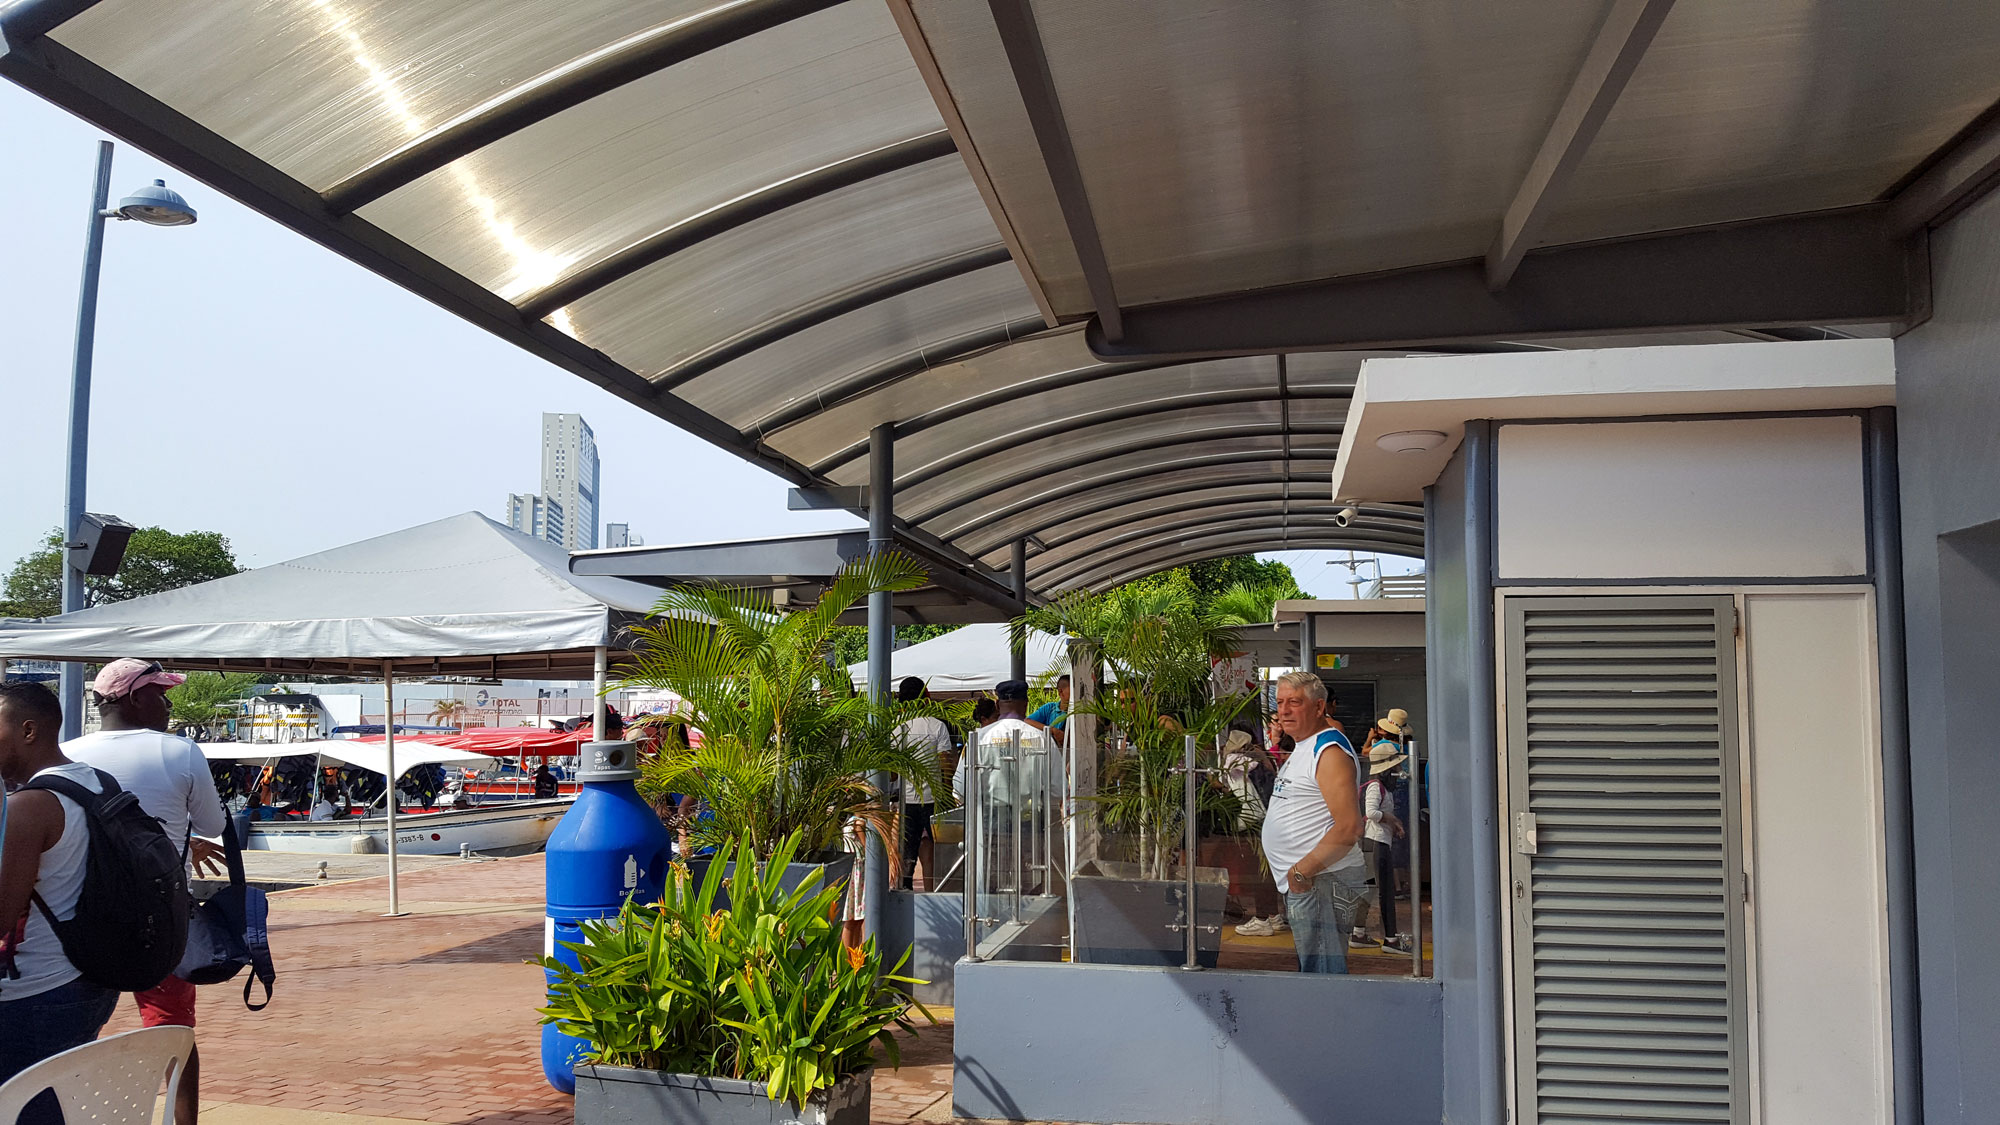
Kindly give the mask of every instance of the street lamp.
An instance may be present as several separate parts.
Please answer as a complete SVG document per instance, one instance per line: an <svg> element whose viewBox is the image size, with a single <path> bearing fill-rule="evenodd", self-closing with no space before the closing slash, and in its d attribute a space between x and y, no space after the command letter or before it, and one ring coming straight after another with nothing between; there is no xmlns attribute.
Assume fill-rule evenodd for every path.
<svg viewBox="0 0 2000 1125"><path fill-rule="evenodd" d="M82 527L84 513L90 389L99 278L106 219L130 220L156 226L183 226L196 222L196 211L159 179L122 199L116 209L109 209L109 185L114 147L111 141L100 141L88 230L74 346L63 539L62 592L61 609L65 614L83 608L86 557ZM82 664L67 661L60 667L59 682L65 740L82 734L83 702Z"/></svg>

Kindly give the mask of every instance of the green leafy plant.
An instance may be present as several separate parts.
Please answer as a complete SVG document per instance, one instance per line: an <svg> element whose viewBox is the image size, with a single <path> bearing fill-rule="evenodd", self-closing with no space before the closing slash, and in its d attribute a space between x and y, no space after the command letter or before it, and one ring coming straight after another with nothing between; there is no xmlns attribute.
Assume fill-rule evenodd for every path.
<svg viewBox="0 0 2000 1125"><path fill-rule="evenodd" d="M183 684L167 690L170 726L175 730L206 737L209 729L223 722L236 712L231 703L249 695L259 679L255 674L192 672Z"/></svg>
<svg viewBox="0 0 2000 1125"><path fill-rule="evenodd" d="M785 866L797 853L802 837L797 832L778 842L762 866L748 840L736 844L727 909L715 909L726 864L712 863L699 884L676 862L662 900L648 905L629 900L615 918L584 923L582 942L568 944L581 966L573 971L552 957L541 963L556 976L540 1020L591 1044L588 1060L615 1066L763 1081L770 1097L803 1105L810 1095L874 1064L872 1045L879 1043L891 1065L900 1065L899 1045L891 1027L913 1034L912 1009L934 1024L931 1013L892 985L926 983L901 975L908 953L887 969L873 939L858 947L842 946L837 910L844 887L820 885L817 871L791 892L782 887Z"/></svg>
<svg viewBox="0 0 2000 1125"><path fill-rule="evenodd" d="M796 835L809 856L834 849L851 819L877 835L892 858L900 854L899 804L870 781L870 774L888 773L923 782L940 797L948 795L936 753L905 744L897 724L922 713L954 720L955 709L929 701L873 701L857 692L844 666L827 661L839 617L872 592L913 590L924 583L924 569L905 556L892 553L848 565L812 607L786 614L760 592L699 584L670 591L659 600L648 623L635 628L631 658L614 688L666 689L681 700L670 712L647 717L640 729L659 731L659 752L644 764L639 792L655 804L667 793L692 794L704 801L710 817L687 826L696 848L740 840L761 857L771 855L776 842Z"/></svg>

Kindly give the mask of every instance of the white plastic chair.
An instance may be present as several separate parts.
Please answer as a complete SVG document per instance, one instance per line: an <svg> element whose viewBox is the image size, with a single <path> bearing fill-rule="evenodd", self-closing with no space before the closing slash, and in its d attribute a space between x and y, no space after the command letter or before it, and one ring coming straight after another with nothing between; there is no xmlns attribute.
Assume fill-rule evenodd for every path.
<svg viewBox="0 0 2000 1125"><path fill-rule="evenodd" d="M195 1042L193 1029L179 1026L161 1026L122 1033L87 1043L34 1064L0 1086L0 1124L14 1125L26 1104L45 1090L53 1089L63 1112L66 1125L151 1125L164 1076L167 1113L170 1118L178 1084Z"/></svg>

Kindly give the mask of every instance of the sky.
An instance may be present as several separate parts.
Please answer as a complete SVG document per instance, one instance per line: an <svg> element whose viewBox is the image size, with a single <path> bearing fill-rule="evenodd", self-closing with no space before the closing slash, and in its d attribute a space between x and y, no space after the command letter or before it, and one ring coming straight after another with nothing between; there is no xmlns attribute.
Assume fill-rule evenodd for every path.
<svg viewBox="0 0 2000 1125"><path fill-rule="evenodd" d="M158 177L187 197L200 219L191 227L157 228L122 221L106 224L93 376L87 508L137 525L224 533L244 566L264 565L467 511L502 518L507 493L539 491L540 413L581 412L595 432L602 468L601 522L624 522L653 545L854 527L845 514L789 512L785 482L497 339L121 142L110 181L112 202ZM29 551L61 521L69 381L79 281L98 130L12 85L0 81L0 210L9 231L0 254L0 398L9 427L0 447L0 568ZM1310 594L1350 598L1349 569L1328 552L1280 552ZM1390 558L1390 573L1415 571L1414 562Z"/></svg>

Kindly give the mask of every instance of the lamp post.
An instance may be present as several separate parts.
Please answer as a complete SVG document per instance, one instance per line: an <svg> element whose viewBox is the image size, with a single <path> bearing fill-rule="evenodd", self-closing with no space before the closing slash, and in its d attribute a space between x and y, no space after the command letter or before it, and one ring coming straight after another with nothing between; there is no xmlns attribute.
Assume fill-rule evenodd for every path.
<svg viewBox="0 0 2000 1125"><path fill-rule="evenodd" d="M116 210L108 208L108 192L114 145L109 141L100 141L89 221L74 346L63 532L61 609L65 614L84 607L84 561L76 556L78 534L84 512L88 438L89 400L97 301L105 224L107 219L134 220L154 226L180 226L194 223L197 215L184 199L157 180L121 200ZM60 669L59 684L63 715L63 737L68 740L82 734L83 700L82 663L65 662Z"/></svg>

